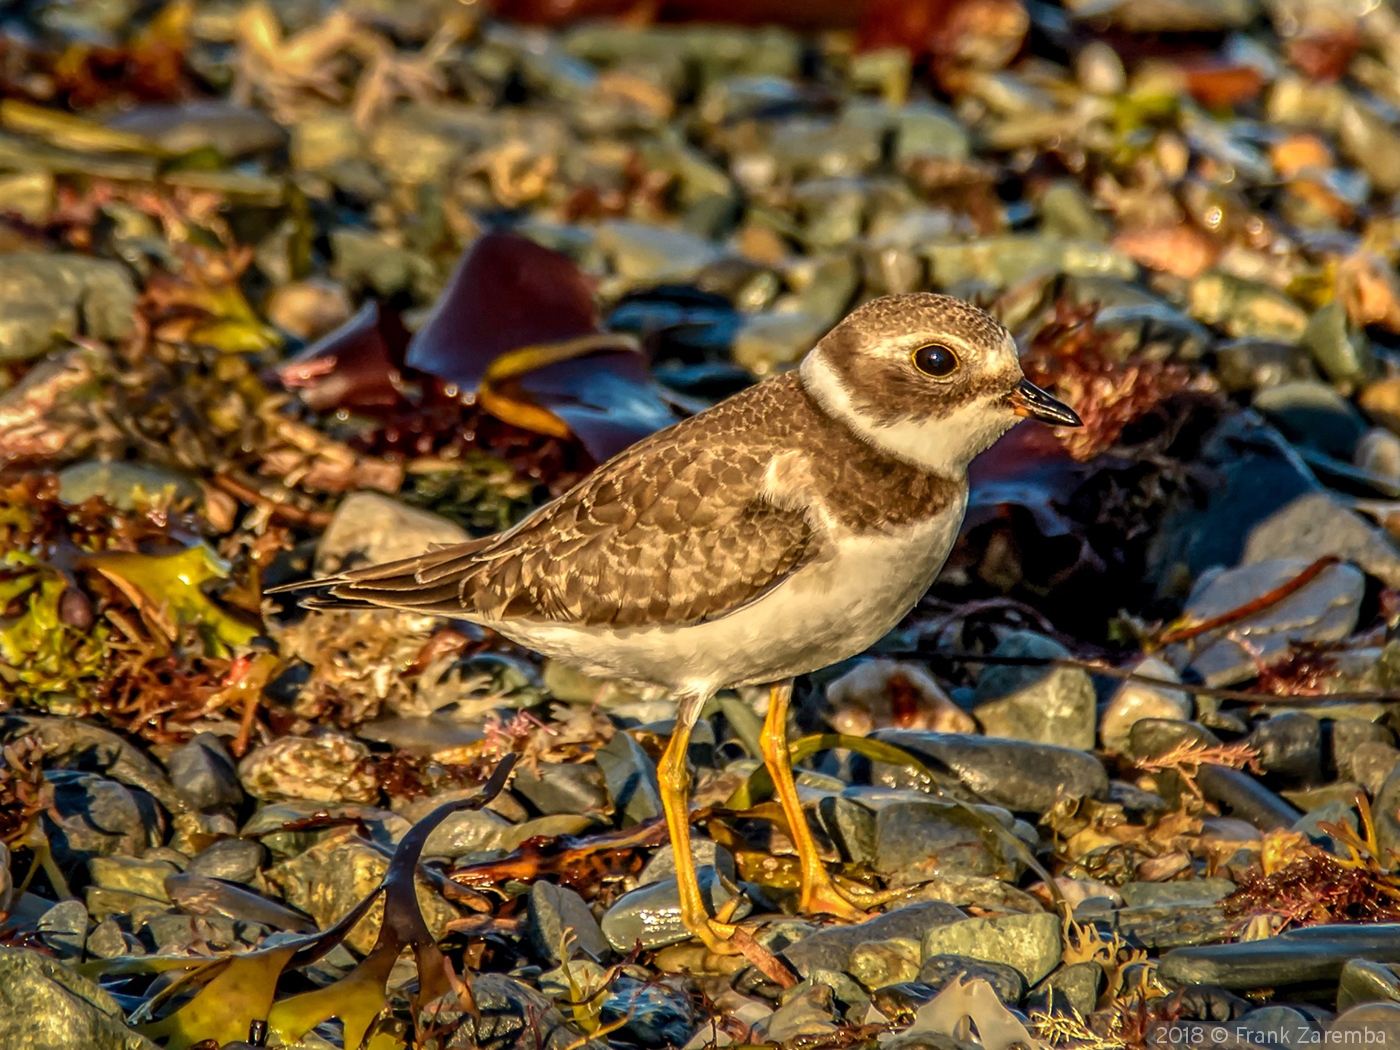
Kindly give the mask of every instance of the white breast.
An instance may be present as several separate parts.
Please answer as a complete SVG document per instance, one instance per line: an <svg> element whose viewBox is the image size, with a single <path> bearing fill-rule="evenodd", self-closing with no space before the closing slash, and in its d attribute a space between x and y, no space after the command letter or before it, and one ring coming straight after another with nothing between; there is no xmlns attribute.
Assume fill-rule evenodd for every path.
<svg viewBox="0 0 1400 1050"><path fill-rule="evenodd" d="M827 556L808 564L760 598L723 617L696 625L639 627L611 630L560 624L520 623L487 624L510 638L596 675L632 678L665 686L675 691L708 694L725 687L773 681L813 671L859 653L892 629L924 594L945 561L961 524L966 502L964 498L927 521L898 529L863 535L831 535Z"/></svg>

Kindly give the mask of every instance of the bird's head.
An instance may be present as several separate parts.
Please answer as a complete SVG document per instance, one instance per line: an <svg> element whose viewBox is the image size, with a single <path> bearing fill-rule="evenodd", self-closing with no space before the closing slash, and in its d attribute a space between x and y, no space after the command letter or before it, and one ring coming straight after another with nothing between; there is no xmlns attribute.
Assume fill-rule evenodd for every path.
<svg viewBox="0 0 1400 1050"><path fill-rule="evenodd" d="M889 453L933 471L961 476L971 459L988 447L1020 418L1028 417L1059 426L1079 426L1082 422L1073 410L1024 378L1015 343L1008 331L987 313L956 298L927 292L882 297L861 306L827 334L804 359L799 372L805 388L829 413L846 423L863 439Z"/></svg>

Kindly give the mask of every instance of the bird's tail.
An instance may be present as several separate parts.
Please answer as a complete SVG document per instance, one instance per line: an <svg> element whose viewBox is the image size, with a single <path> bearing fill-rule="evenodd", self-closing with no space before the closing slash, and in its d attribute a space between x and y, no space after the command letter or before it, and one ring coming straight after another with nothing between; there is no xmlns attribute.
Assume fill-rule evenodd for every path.
<svg viewBox="0 0 1400 1050"><path fill-rule="evenodd" d="M481 564L478 555L494 536L433 549L411 558L346 570L332 576L269 588L266 594L300 594L299 604L310 609L351 609L390 608L429 614L461 616L469 611L464 604L462 583Z"/></svg>

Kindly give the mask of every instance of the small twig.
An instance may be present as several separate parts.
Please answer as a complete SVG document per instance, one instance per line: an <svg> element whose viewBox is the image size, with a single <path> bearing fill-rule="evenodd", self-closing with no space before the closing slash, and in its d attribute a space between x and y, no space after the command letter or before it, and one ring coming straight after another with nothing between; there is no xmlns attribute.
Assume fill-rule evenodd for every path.
<svg viewBox="0 0 1400 1050"><path fill-rule="evenodd" d="M1222 614L1194 624L1187 624L1165 631L1155 639L1155 646L1159 647L1192 639L1213 630L1240 621L1284 600L1307 585L1326 569L1341 561L1337 556L1327 555L1317 559L1295 576L1267 592L1241 605Z"/></svg>
<svg viewBox="0 0 1400 1050"><path fill-rule="evenodd" d="M266 510L272 518L290 524L325 529L330 523L333 515L324 511L303 509L287 502L271 498L251 486L246 485L227 475L215 474L211 483L219 489L247 504Z"/></svg>

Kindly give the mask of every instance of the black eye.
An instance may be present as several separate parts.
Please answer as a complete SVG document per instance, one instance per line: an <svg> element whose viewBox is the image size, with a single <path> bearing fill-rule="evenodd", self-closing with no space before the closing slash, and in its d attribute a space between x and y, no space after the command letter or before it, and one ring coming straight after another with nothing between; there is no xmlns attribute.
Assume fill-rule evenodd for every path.
<svg viewBox="0 0 1400 1050"><path fill-rule="evenodd" d="M953 373L959 366L959 360L952 350L942 345L932 344L917 349L913 355L913 362L920 371L935 378L945 378Z"/></svg>

